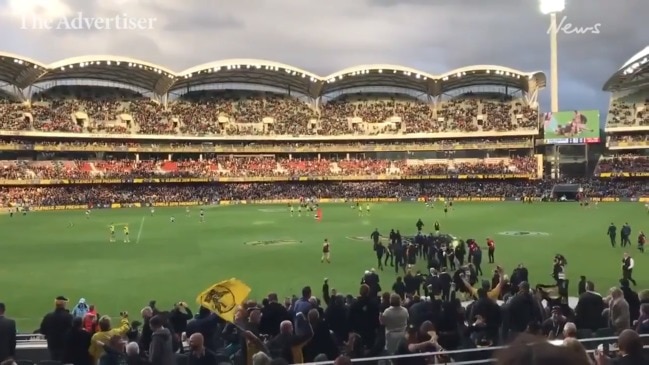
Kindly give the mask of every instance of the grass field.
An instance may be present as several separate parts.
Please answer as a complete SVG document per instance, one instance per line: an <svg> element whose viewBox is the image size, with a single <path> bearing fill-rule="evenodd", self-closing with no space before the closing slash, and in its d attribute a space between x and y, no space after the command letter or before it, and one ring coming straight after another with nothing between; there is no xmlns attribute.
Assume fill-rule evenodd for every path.
<svg viewBox="0 0 649 365"><path fill-rule="evenodd" d="M605 291L620 278L620 261L623 249L610 247L605 231L612 220L620 227L626 221L632 226L638 288L649 287L649 258L641 256L635 248L635 238L640 230L649 229L649 217L641 203L610 203L587 209L568 203L536 203L530 206L519 203L458 203L446 218L440 208L428 209L421 203L373 203L370 216L361 217L346 204L323 205L324 220L318 223L311 216L291 217L284 206L250 205L206 207L206 223L199 223L197 207L187 217L184 208L158 208L153 216L144 208L93 211L90 220L80 211L36 212L17 217L1 216L0 301L7 303L9 317L16 318L21 332L33 331L58 295L66 295L73 305L81 296L97 306L101 314L115 314L124 309L134 314L151 299L156 299L160 308L171 307L172 303L182 300L193 303L198 292L220 280L236 277L248 283L253 289L252 298L260 298L273 290L283 297L298 292L305 285L311 285L318 297L324 276L329 277L331 286L344 293L356 293L363 271L378 266L369 242L348 239L355 236L368 237L375 227L386 235L390 228L400 229L403 235L414 234L416 219L423 218L428 232L436 219L441 223L442 231L483 242L489 236L497 242L496 260L510 273L514 265L522 261L529 268L532 283L553 283L550 277L552 256L557 253L565 254L570 264L567 269L573 293L580 274L595 281L599 291ZM132 243L109 243L108 225L129 224ZM332 242L332 264L320 264L321 246L324 237ZM396 274L390 270L380 276L384 287L390 287ZM505 231L542 232L546 235L506 236ZM170 223L170 216L176 216L176 223Z"/></svg>

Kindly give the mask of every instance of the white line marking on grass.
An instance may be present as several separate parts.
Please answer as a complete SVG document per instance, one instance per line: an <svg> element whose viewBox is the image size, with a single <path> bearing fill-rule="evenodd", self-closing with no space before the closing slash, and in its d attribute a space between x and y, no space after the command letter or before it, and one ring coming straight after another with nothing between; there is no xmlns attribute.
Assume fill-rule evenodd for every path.
<svg viewBox="0 0 649 365"><path fill-rule="evenodd" d="M141 220L140 226L138 232L136 239L136 243L137 245L140 241L141 236L143 231L144 224L146 216L143 216Z"/></svg>
<svg viewBox="0 0 649 365"><path fill-rule="evenodd" d="M273 221L253 221L252 225L268 225L276 223Z"/></svg>

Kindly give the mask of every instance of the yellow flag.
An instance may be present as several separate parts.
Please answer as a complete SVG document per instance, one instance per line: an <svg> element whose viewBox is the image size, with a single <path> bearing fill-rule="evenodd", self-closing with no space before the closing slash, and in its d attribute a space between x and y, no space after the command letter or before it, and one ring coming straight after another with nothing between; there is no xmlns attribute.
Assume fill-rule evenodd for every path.
<svg viewBox="0 0 649 365"><path fill-rule="evenodd" d="M252 289L247 284L237 279L233 278L215 284L208 288L197 296L196 300L198 304L210 310L228 322L233 322L236 309L239 306L245 301Z"/></svg>

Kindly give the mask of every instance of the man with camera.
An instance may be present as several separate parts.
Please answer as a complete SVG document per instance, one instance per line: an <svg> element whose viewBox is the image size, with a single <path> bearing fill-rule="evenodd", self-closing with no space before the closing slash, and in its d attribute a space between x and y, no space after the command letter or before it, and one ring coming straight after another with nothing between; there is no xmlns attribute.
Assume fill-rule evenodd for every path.
<svg viewBox="0 0 649 365"><path fill-rule="evenodd" d="M175 337L178 339L181 337L182 333L186 331L187 326L187 322L193 318L193 313L189 308L186 302L179 302L174 304L174 308L169 312L168 320L171 325L171 328L173 328Z"/></svg>

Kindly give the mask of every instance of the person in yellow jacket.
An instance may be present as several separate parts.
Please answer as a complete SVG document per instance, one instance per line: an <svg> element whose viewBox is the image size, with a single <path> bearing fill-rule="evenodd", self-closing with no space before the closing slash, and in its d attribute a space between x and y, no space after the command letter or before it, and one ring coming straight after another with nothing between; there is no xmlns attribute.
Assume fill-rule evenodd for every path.
<svg viewBox="0 0 649 365"><path fill-rule="evenodd" d="M130 329L130 323L128 319L128 313L124 312L120 313L121 319L118 327L112 328L111 325L111 318L107 316L102 316L98 321L99 331L94 334L91 339L91 343L88 351L92 359L92 364L98 364L101 357L104 353L103 343L109 343L111 338L115 336L125 336Z"/></svg>

